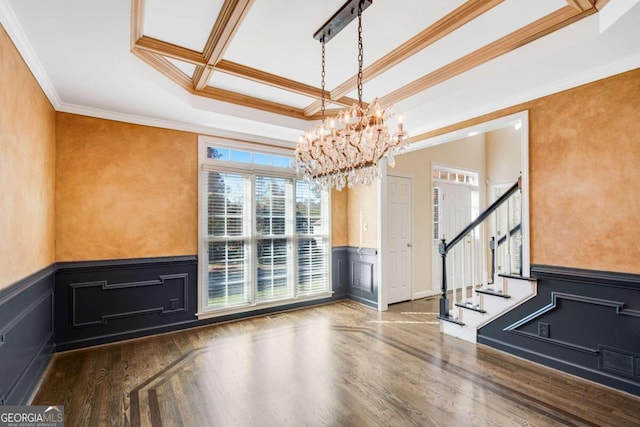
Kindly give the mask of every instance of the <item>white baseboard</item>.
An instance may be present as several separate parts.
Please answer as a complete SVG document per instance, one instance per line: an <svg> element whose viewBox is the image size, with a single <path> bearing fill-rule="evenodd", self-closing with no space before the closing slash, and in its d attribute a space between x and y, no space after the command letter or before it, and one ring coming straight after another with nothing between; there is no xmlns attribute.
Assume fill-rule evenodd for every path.
<svg viewBox="0 0 640 427"><path fill-rule="evenodd" d="M412 301L413 300L430 297L438 294L439 293L432 291L434 290L425 290L427 291L422 291L414 293L412 297Z"/></svg>

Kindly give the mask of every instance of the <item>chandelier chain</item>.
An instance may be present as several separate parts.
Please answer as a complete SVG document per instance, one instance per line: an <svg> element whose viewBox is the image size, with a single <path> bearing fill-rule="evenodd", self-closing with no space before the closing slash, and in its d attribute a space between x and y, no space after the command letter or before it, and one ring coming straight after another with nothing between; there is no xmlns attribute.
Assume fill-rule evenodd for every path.
<svg viewBox="0 0 640 427"><path fill-rule="evenodd" d="M363 50L362 27L362 4L363 3L359 2L358 7L358 74L357 79L358 101L360 106L362 106L363 79Z"/></svg>
<svg viewBox="0 0 640 427"><path fill-rule="evenodd" d="M325 89L325 78L326 74L325 69L325 41L324 36L321 41L322 49L322 54L321 69L322 67L321 76L321 112L322 122L324 125L325 117L326 100Z"/></svg>

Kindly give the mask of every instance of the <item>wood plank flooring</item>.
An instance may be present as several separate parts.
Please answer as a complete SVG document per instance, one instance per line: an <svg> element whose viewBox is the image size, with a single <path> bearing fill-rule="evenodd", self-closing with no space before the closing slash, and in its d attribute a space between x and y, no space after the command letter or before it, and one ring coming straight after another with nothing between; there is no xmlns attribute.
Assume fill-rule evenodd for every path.
<svg viewBox="0 0 640 427"><path fill-rule="evenodd" d="M350 301L87 349L57 354L33 402L38 405L64 405L66 426L459 426L640 426L640 398L620 392L479 346L440 334L435 316L438 300L420 300L391 306L389 312L381 313Z"/></svg>

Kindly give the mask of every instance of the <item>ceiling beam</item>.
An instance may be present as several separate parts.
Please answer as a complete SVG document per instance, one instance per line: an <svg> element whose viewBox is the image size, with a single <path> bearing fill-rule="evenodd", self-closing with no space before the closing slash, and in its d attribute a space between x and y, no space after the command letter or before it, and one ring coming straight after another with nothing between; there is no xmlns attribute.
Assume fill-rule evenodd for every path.
<svg viewBox="0 0 640 427"><path fill-rule="evenodd" d="M143 35L135 42L134 48L158 54L196 65L203 65L206 63L205 59L201 53L196 51L172 44L167 42Z"/></svg>
<svg viewBox="0 0 640 427"><path fill-rule="evenodd" d="M257 69L246 66L222 59L214 66L214 70L274 87L280 89L317 99L322 99L322 90L318 88ZM356 100L346 97L333 101L333 102L347 106L352 105Z"/></svg>
<svg viewBox="0 0 640 427"><path fill-rule="evenodd" d="M566 0L569 5L575 8L580 11L585 11L594 8L594 5L595 1L589 0Z"/></svg>
<svg viewBox="0 0 640 427"><path fill-rule="evenodd" d="M398 102L416 94L500 56L512 51L559 29L567 26L596 12L594 8L581 12L570 6L566 6L505 36L450 63L382 97L383 104Z"/></svg>
<svg viewBox="0 0 640 427"><path fill-rule="evenodd" d="M391 52L370 65L363 70L363 83L378 76L439 40L450 34L503 2L505 0L489 0L485 1L469 0ZM340 98L357 88L357 75L354 75L330 92L330 97L332 101ZM310 115L314 114L320 110L320 102L316 101L305 109L305 114Z"/></svg>
<svg viewBox="0 0 640 427"><path fill-rule="evenodd" d="M283 115L304 120L309 120L304 114L303 109L298 108L238 93L222 89L206 86L202 91L195 90L194 94L225 102L252 108L258 109L276 114Z"/></svg>
<svg viewBox="0 0 640 427"><path fill-rule="evenodd" d="M186 74L170 62L164 56L143 49L133 48L132 53L151 66L169 78L177 84L192 94L234 104L258 109L303 120L317 120L321 119L319 114L309 117L305 115L303 109L288 106L259 98L249 96L234 92L206 86L204 90L200 91L196 91L193 87L191 77ZM328 114L334 112L337 114L338 110L327 110Z"/></svg>
<svg viewBox="0 0 640 427"><path fill-rule="evenodd" d="M594 7L599 11L600 11L608 4L610 0L596 0Z"/></svg>
<svg viewBox="0 0 640 427"><path fill-rule="evenodd" d="M132 49L132 53L145 62L172 80L180 86L190 92L193 92L191 77L186 74L162 56L139 48Z"/></svg>
<svg viewBox="0 0 640 427"><path fill-rule="evenodd" d="M143 35L144 11L144 0L131 0L131 50L135 45L135 44Z"/></svg>
<svg viewBox="0 0 640 427"><path fill-rule="evenodd" d="M193 85L196 90L203 90L208 84L214 69L213 67L221 60L233 37L243 19L247 14L254 0L225 0L220 12L213 27L204 49L203 54L205 61L205 65L197 67L193 77Z"/></svg>

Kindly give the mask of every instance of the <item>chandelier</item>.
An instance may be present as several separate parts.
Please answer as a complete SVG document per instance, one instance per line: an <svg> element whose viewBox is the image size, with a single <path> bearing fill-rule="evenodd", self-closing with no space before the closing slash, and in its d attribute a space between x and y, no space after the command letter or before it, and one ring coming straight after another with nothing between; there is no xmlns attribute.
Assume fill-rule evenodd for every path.
<svg viewBox="0 0 640 427"><path fill-rule="evenodd" d="M403 129L402 116L398 117L396 131L392 132L389 128L390 119L394 116L391 105L382 105L377 97L368 106L362 102L363 58L362 27L362 12L373 0L350 0L313 36L321 42L322 52L321 122L301 136L296 148L295 157L296 168L303 178L321 189L335 188L340 191L346 186L350 188L359 184L369 185L380 176L379 162L387 157L389 167L395 166L395 157L409 142L408 133ZM356 1L358 24L358 69L357 80L358 102L329 120L329 126L325 118L325 44L352 20Z"/></svg>

